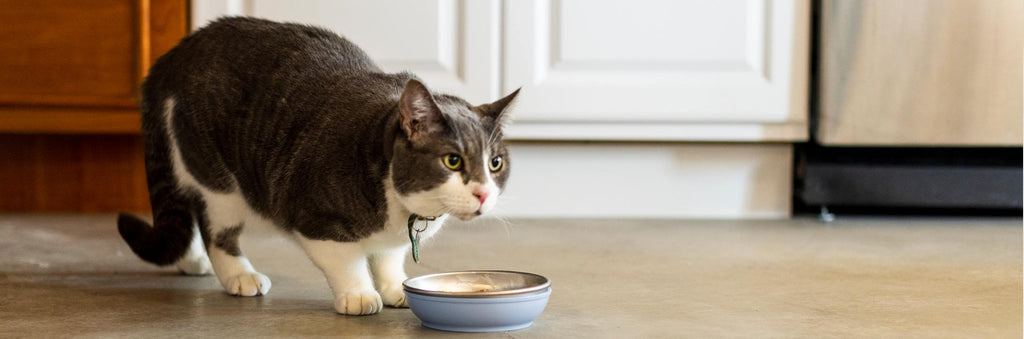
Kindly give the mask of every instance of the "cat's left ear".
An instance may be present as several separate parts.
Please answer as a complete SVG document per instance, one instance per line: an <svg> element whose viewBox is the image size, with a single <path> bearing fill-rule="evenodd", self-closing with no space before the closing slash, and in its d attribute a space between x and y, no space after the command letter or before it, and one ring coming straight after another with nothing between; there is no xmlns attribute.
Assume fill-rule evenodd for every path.
<svg viewBox="0 0 1024 339"><path fill-rule="evenodd" d="M478 113L483 117L492 119L496 122L496 126L505 127L510 120L511 115L506 113L511 104L517 96L521 89L520 87L510 94L492 103L480 105L475 108Z"/></svg>
<svg viewBox="0 0 1024 339"><path fill-rule="evenodd" d="M436 133L443 128L444 122L443 114L438 107L428 89L419 81L413 79L408 81L399 100L399 109L401 116L401 126L406 133L408 140L415 142L422 140L426 136Z"/></svg>

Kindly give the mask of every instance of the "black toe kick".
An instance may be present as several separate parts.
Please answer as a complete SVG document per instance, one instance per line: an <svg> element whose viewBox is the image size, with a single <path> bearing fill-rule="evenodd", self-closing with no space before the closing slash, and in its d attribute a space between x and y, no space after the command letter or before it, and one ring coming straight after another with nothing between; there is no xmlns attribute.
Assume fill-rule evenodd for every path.
<svg viewBox="0 0 1024 339"><path fill-rule="evenodd" d="M806 144L796 146L794 205L812 212L816 208L827 207L833 210L844 207L859 211L872 208L885 210L908 209L919 211L951 209L985 211L1000 211L1019 215L1022 205L1022 149L1018 147L996 148L935 148L829 147Z"/></svg>

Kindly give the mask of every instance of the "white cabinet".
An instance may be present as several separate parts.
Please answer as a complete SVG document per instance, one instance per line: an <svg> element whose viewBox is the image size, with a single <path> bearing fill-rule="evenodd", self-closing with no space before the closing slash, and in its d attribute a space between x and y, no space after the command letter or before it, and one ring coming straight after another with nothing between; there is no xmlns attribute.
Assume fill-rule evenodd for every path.
<svg viewBox="0 0 1024 339"><path fill-rule="evenodd" d="M630 0L429 0L329 0L307 1L249 0L203 1L194 1L194 22L198 26L219 15L247 15L323 26L338 32L362 47L388 71L409 70L423 77L432 89L460 95L475 103L493 100L522 86L515 110L516 122L508 135L517 139L692 141L793 141L806 139L809 0Z"/></svg>
<svg viewBox="0 0 1024 339"><path fill-rule="evenodd" d="M793 1L688 1L666 0L600 1L584 0L521 0L506 2L505 87L526 86L517 108L519 117L528 120L551 121L665 121L678 122L711 121L719 122L748 121L782 122L788 120L790 113L789 98L791 71L793 21L795 12Z"/></svg>
<svg viewBox="0 0 1024 339"><path fill-rule="evenodd" d="M617 134L619 138L686 140L750 140L801 139L806 133L808 3L800 0L692 1L668 0L599 1L587 0L518 0L505 2L503 83L506 90L524 85L516 107L517 123L527 124L532 133L556 135L551 126L558 126L560 131L600 139L602 135Z"/></svg>

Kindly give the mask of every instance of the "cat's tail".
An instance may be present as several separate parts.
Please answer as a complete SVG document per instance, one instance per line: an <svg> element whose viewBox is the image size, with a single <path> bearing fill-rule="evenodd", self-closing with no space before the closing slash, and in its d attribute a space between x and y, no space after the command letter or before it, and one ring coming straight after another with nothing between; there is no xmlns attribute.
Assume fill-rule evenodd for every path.
<svg viewBox="0 0 1024 339"><path fill-rule="evenodd" d="M189 220L177 213L162 214L156 218L154 222L155 226L151 226L145 221L135 216L121 213L118 218L118 230L122 237L126 241L133 252L143 260L161 266L165 266L175 263L182 258L188 249L194 230L190 227L182 227L170 226L176 224L187 224Z"/></svg>
<svg viewBox="0 0 1024 339"><path fill-rule="evenodd" d="M145 144L147 180L154 221L153 225L135 216L123 213L118 216L118 231L134 253L147 262L162 266L173 264L183 257L188 250L195 233L192 211L196 206L198 199L194 194L190 194L177 188L170 161L170 142L166 127L159 118L155 119L151 114L161 118L164 109L174 109L171 102L154 105L143 100L142 106L143 122L143 132Z"/></svg>

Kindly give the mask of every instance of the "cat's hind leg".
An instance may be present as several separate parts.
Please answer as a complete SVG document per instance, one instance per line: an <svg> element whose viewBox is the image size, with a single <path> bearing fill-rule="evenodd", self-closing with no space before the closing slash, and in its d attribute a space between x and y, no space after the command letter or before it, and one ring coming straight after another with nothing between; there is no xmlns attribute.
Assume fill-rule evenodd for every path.
<svg viewBox="0 0 1024 339"><path fill-rule="evenodd" d="M358 243L308 239L301 235L296 235L298 241L311 259L324 273L335 297L334 307L339 314L354 315L366 315L378 313L382 308L382 302L381 295L374 289L368 266L365 250Z"/></svg>
<svg viewBox="0 0 1024 339"><path fill-rule="evenodd" d="M239 237L244 227L244 222L249 212L248 208L240 194L236 193L223 194L204 192L203 199L206 204L200 226L202 230L208 255L214 271L228 294L240 296L259 296L268 293L271 287L271 281L267 276L256 271L242 252L239 243Z"/></svg>
<svg viewBox="0 0 1024 339"><path fill-rule="evenodd" d="M208 257L202 238L201 233L196 225L194 226L192 239L186 252L182 258L175 262L175 266L184 274L189 275L207 275L213 273L212 265Z"/></svg>
<svg viewBox="0 0 1024 339"><path fill-rule="evenodd" d="M370 265L377 291L381 294L383 303L388 306L406 308L408 304L404 293L402 284L407 278L404 268L405 259L408 254L408 245L391 250L380 252L370 256Z"/></svg>

